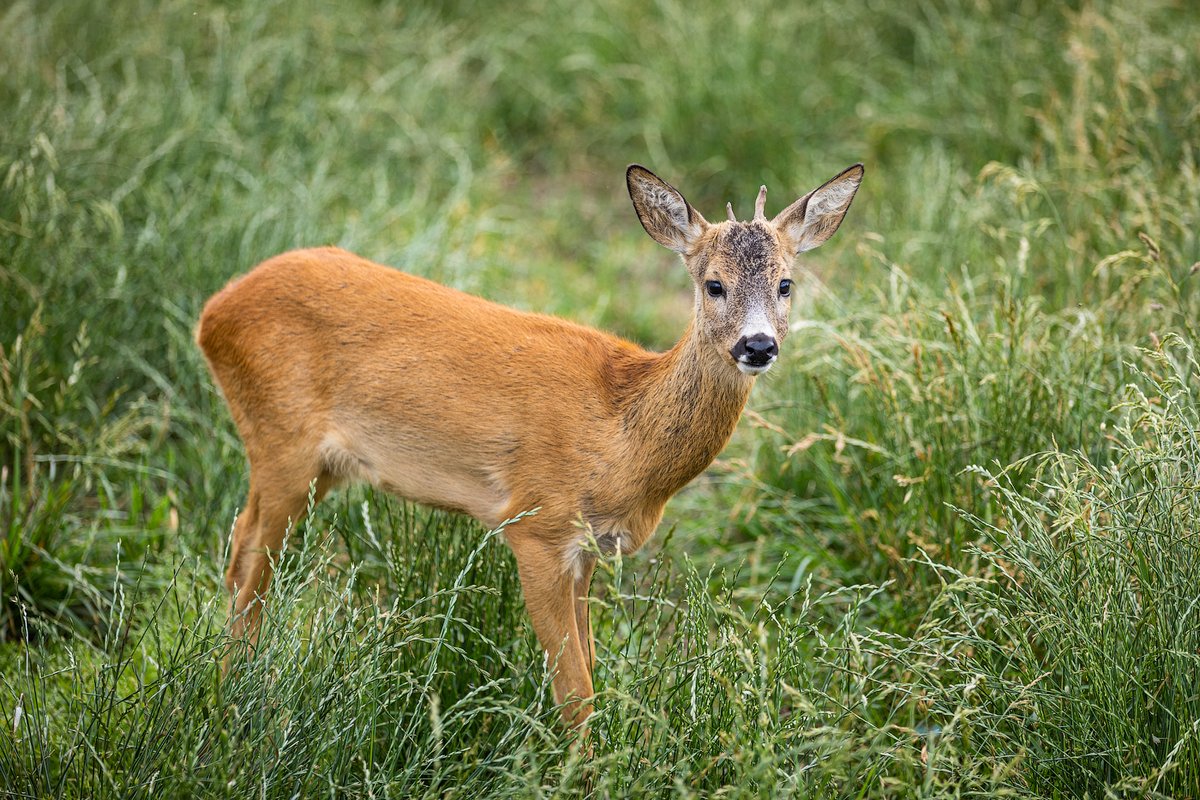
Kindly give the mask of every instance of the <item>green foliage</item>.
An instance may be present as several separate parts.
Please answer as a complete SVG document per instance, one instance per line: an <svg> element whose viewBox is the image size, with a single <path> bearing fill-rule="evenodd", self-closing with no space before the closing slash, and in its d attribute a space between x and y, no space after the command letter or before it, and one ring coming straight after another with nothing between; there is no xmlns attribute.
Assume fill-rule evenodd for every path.
<svg viewBox="0 0 1200 800"><path fill-rule="evenodd" d="M912 660L929 671L913 682L927 691L924 701L942 736L979 758L1000 763L1021 760L1020 773L1028 787L1040 795L1118 792L1139 796L1177 797L1190 794L1198 782L1200 710L1200 627L1196 623L1200 563L1195 523L1200 510L1197 364L1191 347L1173 336L1162 348L1146 353L1141 386L1129 386L1110 436L1112 447L1103 464L1079 451L1038 454L995 474L978 468L972 470L996 496L1000 512L992 522L968 517L981 535L976 551L983 567L973 576L940 568L947 585L919 628L913 643L925 657ZM1032 480L1013 479L1019 466L1034 470Z"/></svg>
<svg viewBox="0 0 1200 800"><path fill-rule="evenodd" d="M955 566L973 558L962 549L973 536L962 510L990 519L995 512L995 496L964 471L973 465L1009 463L1046 447L1089 450L1103 460L1106 446L1102 438L1115 386L1124 381L1120 338L1105 334L1099 314L1078 309L1047 313L1013 275L1001 275L989 285L966 270L945 279L945 288L935 293L894 266L886 287L874 294L870 309L801 324L794 335L804 359L781 380L785 405L767 415L776 446L763 450L752 466L756 512L779 518L785 533L770 544L784 553L799 551L836 559L841 572L875 583L897 576L921 585L920 566L910 560L916 552Z"/></svg>
<svg viewBox="0 0 1200 800"><path fill-rule="evenodd" d="M503 2L482 11L465 3L96 3L17 1L0 10L0 514L0 786L15 796L720 796L725 797L1200 796L1199 695L1196 320L1200 315L1200 174L1194 139L1200 95L1200 20L1185 3L1043 5L1022 0L736 4ZM203 300L233 275L286 248L331 243L510 304L569 316L662 348L680 333L690 308L688 278L642 234L625 199L621 169L633 160L659 170L713 220L728 199L744 218L755 188L767 182L773 209L860 159L868 176L843 231L812 258L808 292L779 366L756 388L748 418L718 466L668 508L668 529L642 555L605 565L594 586L599 693L590 742L582 747L559 728L506 549L474 524L354 489L337 495L292 536L256 658L226 640L222 569L229 529L246 491L241 447L191 337Z"/></svg>

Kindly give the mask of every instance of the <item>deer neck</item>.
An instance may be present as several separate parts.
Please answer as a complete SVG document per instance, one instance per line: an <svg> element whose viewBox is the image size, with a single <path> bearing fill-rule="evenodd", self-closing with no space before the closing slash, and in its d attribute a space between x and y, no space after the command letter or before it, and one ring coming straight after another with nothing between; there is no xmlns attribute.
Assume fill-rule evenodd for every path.
<svg viewBox="0 0 1200 800"><path fill-rule="evenodd" d="M730 439L755 379L744 375L724 359L713 344L704 340L693 323L678 343L669 351L653 356L633 380L622 417L622 426L625 437L628 474L637 477L646 496L663 502L711 464Z"/></svg>

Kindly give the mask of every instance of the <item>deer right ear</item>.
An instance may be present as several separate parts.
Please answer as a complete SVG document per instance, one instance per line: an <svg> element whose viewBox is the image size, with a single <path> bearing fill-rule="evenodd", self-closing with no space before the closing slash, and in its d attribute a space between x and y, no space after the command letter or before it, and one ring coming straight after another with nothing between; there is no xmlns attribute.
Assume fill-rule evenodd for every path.
<svg viewBox="0 0 1200 800"><path fill-rule="evenodd" d="M780 212L772 222L773 226L789 238L797 255L821 245L836 232L850 206L864 175L864 169L861 163L850 167Z"/></svg>
<svg viewBox="0 0 1200 800"><path fill-rule="evenodd" d="M644 167L635 164L628 167L626 177L629 194L642 225L648 234L657 242L681 254L687 253L700 238L708 223L685 199L680 192Z"/></svg>

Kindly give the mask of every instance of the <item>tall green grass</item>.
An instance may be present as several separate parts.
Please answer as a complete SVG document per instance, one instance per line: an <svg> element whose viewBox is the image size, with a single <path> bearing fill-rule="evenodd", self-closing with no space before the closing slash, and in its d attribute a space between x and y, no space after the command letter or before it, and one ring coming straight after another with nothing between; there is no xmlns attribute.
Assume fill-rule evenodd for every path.
<svg viewBox="0 0 1200 800"><path fill-rule="evenodd" d="M460 3L90 3L14 2L0 12L0 539L0 787L13 796L717 796L728 797L1197 796L1196 337L1200 194L1194 137L1200 98L1200 21L1186 3L1048 5L992 0L844 4L500 3L484 12ZM291 247L330 243L520 307L560 313L663 348L682 331L690 305L688 278L636 225L620 177L628 161L651 165L713 219L727 200L745 217L754 188L767 182L772 210L860 159L868 178L840 235L818 252L779 367L761 381L737 438L715 467L670 506L662 534L641 555L605 565L594 585L598 700L590 739L582 744L560 729L507 550L479 526L356 489L337 495L290 536L259 654L220 678L227 601L220 580L230 527L246 491L242 448L191 339L203 298L257 261Z"/></svg>

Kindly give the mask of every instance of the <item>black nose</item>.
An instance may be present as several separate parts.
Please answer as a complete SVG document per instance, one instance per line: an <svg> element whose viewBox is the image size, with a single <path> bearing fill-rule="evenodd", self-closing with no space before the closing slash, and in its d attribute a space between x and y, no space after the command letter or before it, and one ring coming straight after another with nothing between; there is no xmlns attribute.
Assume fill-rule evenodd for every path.
<svg viewBox="0 0 1200 800"><path fill-rule="evenodd" d="M742 361L752 366L763 366L769 363L778 353L777 341L772 337L762 333L740 339L731 352L735 360Z"/></svg>

